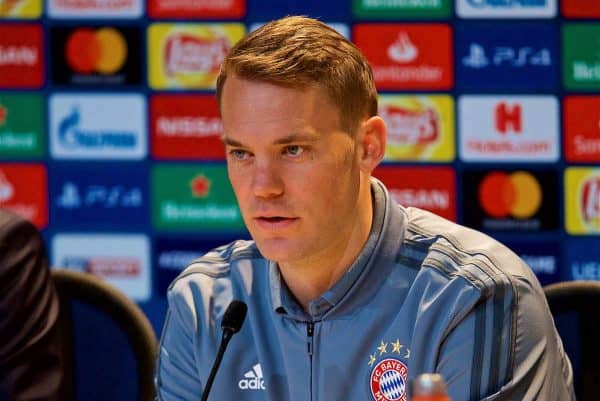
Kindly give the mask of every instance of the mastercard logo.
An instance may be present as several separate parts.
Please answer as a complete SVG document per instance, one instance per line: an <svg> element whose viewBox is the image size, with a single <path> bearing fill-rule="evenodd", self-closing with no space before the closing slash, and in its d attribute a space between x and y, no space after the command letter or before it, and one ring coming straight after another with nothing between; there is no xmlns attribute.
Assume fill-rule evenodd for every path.
<svg viewBox="0 0 600 401"><path fill-rule="evenodd" d="M480 204L486 213L492 217L499 218L510 216L521 219L528 218L535 214L539 210L542 200L542 192L540 184L532 174L522 171L517 171L512 173L498 172L492 172L485 176L480 184L478 194Z"/></svg>
<svg viewBox="0 0 600 401"><path fill-rule="evenodd" d="M107 27L97 29L85 28L81 28L74 31L68 39L65 47L66 59L70 67L75 71L82 74L89 74L94 72L106 75L115 73L122 67L125 62L127 55L127 44L121 33L117 29Z"/></svg>

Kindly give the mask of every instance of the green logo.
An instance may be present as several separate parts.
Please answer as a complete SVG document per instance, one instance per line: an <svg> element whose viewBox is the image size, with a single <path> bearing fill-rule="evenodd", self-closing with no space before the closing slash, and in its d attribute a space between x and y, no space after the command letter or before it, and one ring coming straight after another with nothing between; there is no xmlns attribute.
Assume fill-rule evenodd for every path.
<svg viewBox="0 0 600 401"><path fill-rule="evenodd" d="M153 223L155 228L161 230L195 230L201 232L228 231L244 231L245 227L231 186L228 179L226 167L221 165L191 165L163 165L155 166L152 171L152 195Z"/></svg>
<svg viewBox="0 0 600 401"><path fill-rule="evenodd" d="M43 101L42 96L34 94L16 94L0 93L0 158L7 159L42 158L45 146L44 139L44 118Z"/></svg>
<svg viewBox="0 0 600 401"><path fill-rule="evenodd" d="M445 18L450 16L451 12L451 0L353 0L353 11L356 16L362 18L380 18L384 19L391 18Z"/></svg>
<svg viewBox="0 0 600 401"><path fill-rule="evenodd" d="M565 25L563 29L563 40L562 44L563 58L563 81L566 88L572 90L600 90L600 25L582 24L576 25Z"/></svg>

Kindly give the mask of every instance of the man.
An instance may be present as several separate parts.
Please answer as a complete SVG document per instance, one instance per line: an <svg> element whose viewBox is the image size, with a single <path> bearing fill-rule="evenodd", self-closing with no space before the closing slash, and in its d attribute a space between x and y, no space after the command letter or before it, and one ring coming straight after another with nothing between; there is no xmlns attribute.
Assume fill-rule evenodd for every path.
<svg viewBox="0 0 600 401"><path fill-rule="evenodd" d="M61 355L57 330L57 320L59 308L58 299L51 280L43 242L36 228L29 222L7 211L0 209L0 401L45 401L60 400L59 391L62 375Z"/></svg>
<svg viewBox="0 0 600 401"><path fill-rule="evenodd" d="M239 241L220 247L193 262L168 289L169 309L163 334L156 380L159 400L197 400L202 392L218 347L222 314L233 298L248 303L248 317L241 331L232 341L216 377L211 396L215 400L331 401L408 400L407 383L423 371L443 374L453 401L496 400L573 400L571 367L556 332L541 289L530 269L512 252L489 237L426 212L394 204L383 184L370 176L384 155L387 127L377 114L377 96L370 67L357 48L325 24L306 17L289 17L265 25L237 43L223 63L216 87L223 124L229 177L247 227L254 241Z"/></svg>

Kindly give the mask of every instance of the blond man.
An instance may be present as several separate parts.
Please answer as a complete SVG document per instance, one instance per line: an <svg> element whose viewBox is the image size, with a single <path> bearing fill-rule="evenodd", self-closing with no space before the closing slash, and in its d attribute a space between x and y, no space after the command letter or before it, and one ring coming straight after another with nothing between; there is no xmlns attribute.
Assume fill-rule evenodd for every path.
<svg viewBox="0 0 600 401"><path fill-rule="evenodd" d="M233 48L223 64L216 89L223 123L229 177L252 241L237 241L212 251L192 263L173 283L168 292L169 310L162 338L157 377L158 396L163 401L197 400L203 391L219 342L222 313L233 298L248 304L248 318L240 333L233 339L214 382L211 398L217 400L327 401L408 400L408 382L422 372L439 372L445 377L453 401L573 400L571 367L554 327L541 287L529 268L515 254L491 238L421 210L394 204L384 185L370 175L383 158L386 142L386 126L377 113L377 95L370 67L358 48L320 21L303 17L289 17L269 23L247 36Z"/></svg>

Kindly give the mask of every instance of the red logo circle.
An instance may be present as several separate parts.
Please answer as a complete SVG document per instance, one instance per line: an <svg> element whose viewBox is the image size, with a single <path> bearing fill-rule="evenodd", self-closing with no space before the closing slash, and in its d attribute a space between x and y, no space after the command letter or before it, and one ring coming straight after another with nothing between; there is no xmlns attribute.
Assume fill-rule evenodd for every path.
<svg viewBox="0 0 600 401"><path fill-rule="evenodd" d="M372 370L370 381L371 392L375 401L407 401L407 392L406 392L408 368L404 363L397 359L392 358L388 358L379 362Z"/></svg>

